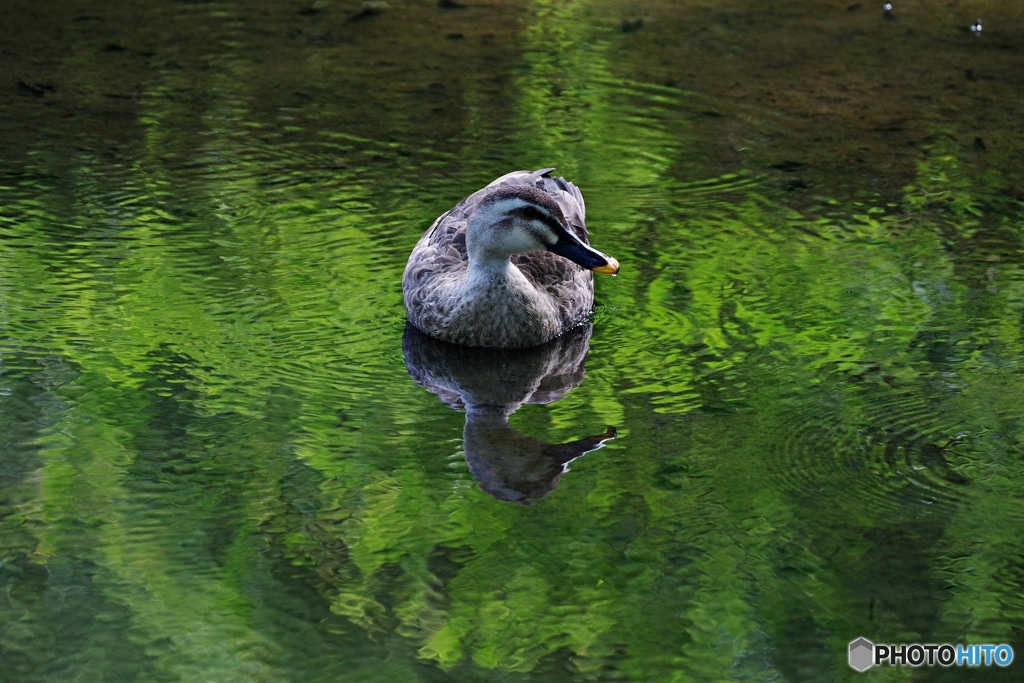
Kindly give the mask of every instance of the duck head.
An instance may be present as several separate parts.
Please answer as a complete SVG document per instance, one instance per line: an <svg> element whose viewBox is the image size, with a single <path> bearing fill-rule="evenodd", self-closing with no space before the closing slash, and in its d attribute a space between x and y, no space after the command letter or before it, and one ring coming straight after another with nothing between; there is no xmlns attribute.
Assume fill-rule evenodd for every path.
<svg viewBox="0 0 1024 683"><path fill-rule="evenodd" d="M495 263L504 266L513 254L546 250L566 258L589 270L600 273L616 274L620 268L617 260L585 244L568 225L560 207L548 193L535 187L522 185L500 187L486 197L470 217L466 234L467 251L471 262L479 264Z"/></svg>

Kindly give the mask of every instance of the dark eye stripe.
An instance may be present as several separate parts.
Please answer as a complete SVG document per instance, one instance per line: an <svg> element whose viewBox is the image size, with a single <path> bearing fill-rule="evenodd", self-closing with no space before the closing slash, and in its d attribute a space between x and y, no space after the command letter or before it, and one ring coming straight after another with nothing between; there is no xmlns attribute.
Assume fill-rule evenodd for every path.
<svg viewBox="0 0 1024 683"><path fill-rule="evenodd" d="M526 220L536 220L542 222L550 228L557 234L563 228L559 221L553 217L539 210L532 206L527 206L523 207L518 207L508 212L510 215L514 215L522 218Z"/></svg>

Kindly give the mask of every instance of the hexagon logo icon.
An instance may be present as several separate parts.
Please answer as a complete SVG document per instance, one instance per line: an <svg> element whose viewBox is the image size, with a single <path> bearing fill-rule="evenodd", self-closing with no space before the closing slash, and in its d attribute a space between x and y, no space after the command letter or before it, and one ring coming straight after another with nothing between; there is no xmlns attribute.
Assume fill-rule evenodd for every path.
<svg viewBox="0 0 1024 683"><path fill-rule="evenodd" d="M860 673L873 666L873 654L874 646L872 642L862 637L852 641L849 645L849 665Z"/></svg>

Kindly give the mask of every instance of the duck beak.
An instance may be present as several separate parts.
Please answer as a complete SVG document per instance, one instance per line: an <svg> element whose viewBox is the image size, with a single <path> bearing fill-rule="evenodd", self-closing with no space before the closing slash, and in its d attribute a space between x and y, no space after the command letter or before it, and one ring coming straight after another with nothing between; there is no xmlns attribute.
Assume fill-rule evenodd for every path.
<svg viewBox="0 0 1024 683"><path fill-rule="evenodd" d="M616 259L600 252L585 244L569 230L564 229L560 231L558 242L553 245L549 246L548 250L572 261L583 267L598 273L609 274L616 274L619 269L619 264Z"/></svg>

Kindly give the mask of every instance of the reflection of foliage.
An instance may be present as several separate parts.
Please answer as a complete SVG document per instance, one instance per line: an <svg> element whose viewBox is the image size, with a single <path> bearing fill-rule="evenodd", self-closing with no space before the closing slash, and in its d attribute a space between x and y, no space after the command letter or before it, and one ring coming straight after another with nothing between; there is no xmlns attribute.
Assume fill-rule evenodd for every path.
<svg viewBox="0 0 1024 683"><path fill-rule="evenodd" d="M425 680L511 677L704 681L734 678L805 680L822 671L841 679L846 642L857 635L894 640L1015 640L1023 623L1021 509L1022 211L972 175L948 140L930 149L902 206L826 204L802 216L778 203L748 174L685 183L672 177L673 160L700 147L677 112L686 108L681 93L613 78L601 41L583 33L585 3L543 2L526 27L521 90L521 166L556 164L586 190L594 240L626 263L622 277L598 282L601 303L586 382L558 404L517 413L522 430L562 441L616 423L626 436L579 463L544 503L520 509L491 500L471 480L455 441L463 420L409 381L401 360L400 268L431 197L384 172L305 166L311 160L372 153L398 165L393 144L335 134L319 142L250 147L242 67L225 62L209 88L220 95L200 122L156 94L146 103L147 153L134 166L112 170L87 157L59 184L45 169L4 181L0 219L0 381L2 648L15 680L99 678L98 670L140 680ZM166 162L197 129L203 133L188 165Z"/></svg>

